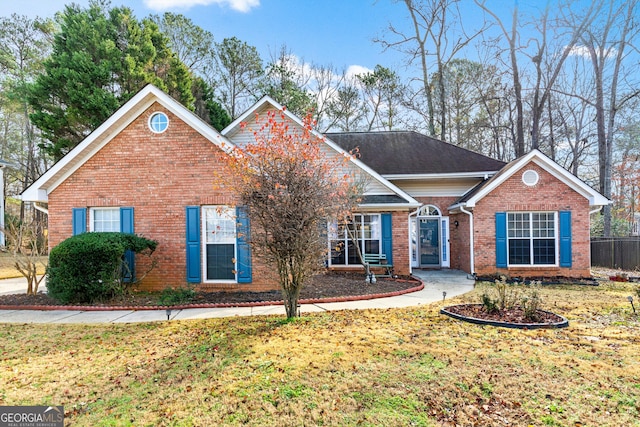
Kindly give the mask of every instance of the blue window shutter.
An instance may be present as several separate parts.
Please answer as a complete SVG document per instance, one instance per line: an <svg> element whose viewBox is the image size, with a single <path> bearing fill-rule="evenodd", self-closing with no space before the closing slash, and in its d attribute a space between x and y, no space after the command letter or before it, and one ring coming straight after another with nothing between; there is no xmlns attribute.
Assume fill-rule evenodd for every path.
<svg viewBox="0 0 640 427"><path fill-rule="evenodd" d="M72 213L72 231L73 235L80 234L86 232L87 220L87 208L73 208Z"/></svg>
<svg viewBox="0 0 640 427"><path fill-rule="evenodd" d="M192 283L201 283L200 241L201 237L200 228L200 206L186 206L186 264L187 282Z"/></svg>
<svg viewBox="0 0 640 427"><path fill-rule="evenodd" d="M559 226L560 248L560 267L572 267L572 248L571 215L571 211L559 211Z"/></svg>
<svg viewBox="0 0 640 427"><path fill-rule="evenodd" d="M120 232L128 234L134 234L134 207L120 207ZM135 252L131 250L127 250L125 253L125 264L127 268L125 270L123 280L126 282L131 282L135 280Z"/></svg>
<svg viewBox="0 0 640 427"><path fill-rule="evenodd" d="M506 221L507 215L505 212L496 212L495 216L495 220L496 248L495 247L496 254L496 267L501 268L505 268L508 266L507 247L507 225Z"/></svg>
<svg viewBox="0 0 640 427"><path fill-rule="evenodd" d="M386 256L388 264L393 264L393 256L392 233L392 214L386 213L381 215L381 223L382 245L382 253Z"/></svg>
<svg viewBox="0 0 640 427"><path fill-rule="evenodd" d="M250 221L247 209L245 206L239 206L236 208L237 222L237 228L236 232L237 238L237 258L236 262L237 278L238 283L252 283L252 269L251 250L249 242L250 234Z"/></svg>

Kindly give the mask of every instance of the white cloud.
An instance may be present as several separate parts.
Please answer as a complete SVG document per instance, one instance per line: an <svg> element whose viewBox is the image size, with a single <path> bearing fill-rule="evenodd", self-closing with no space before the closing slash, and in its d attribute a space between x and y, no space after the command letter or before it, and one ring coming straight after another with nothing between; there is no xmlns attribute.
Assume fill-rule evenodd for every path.
<svg viewBox="0 0 640 427"><path fill-rule="evenodd" d="M234 10L245 13L250 11L251 9L260 5L260 0L144 0L144 5L153 10L160 11L177 8L182 9L188 9L194 6L205 6L215 4L222 6L227 6Z"/></svg>
<svg viewBox="0 0 640 427"><path fill-rule="evenodd" d="M363 66L357 65L351 65L347 68L346 75L347 77L351 78L362 74L371 73L374 71L373 70Z"/></svg>
<svg viewBox="0 0 640 427"><path fill-rule="evenodd" d="M570 55L574 56L578 56L583 58L590 59L591 58L589 48L586 46L581 45L577 45L572 47L570 51ZM614 47L609 47L604 53L607 59L612 57L617 54L617 49Z"/></svg>

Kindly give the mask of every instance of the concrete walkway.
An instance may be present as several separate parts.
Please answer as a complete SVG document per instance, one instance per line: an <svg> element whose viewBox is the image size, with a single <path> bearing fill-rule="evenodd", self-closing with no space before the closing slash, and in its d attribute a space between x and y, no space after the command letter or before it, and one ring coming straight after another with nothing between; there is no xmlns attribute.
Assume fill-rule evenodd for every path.
<svg viewBox="0 0 640 427"><path fill-rule="evenodd" d="M472 291L475 281L467 277L466 273L456 270L415 270L414 275L422 280L426 286L420 291L398 296L368 300L344 302L305 304L301 305L301 313L307 313L340 310L399 308L427 304L443 300L443 292L446 292L446 299ZM121 323L163 321L167 320L167 310L124 310L102 311L46 310L0 310L0 323L75 323L79 324L96 323ZM285 315L284 305L269 306L220 308L200 308L171 310L168 317L172 320L179 320L258 315ZM26 286L24 279L0 280L0 295L6 293L25 292Z"/></svg>

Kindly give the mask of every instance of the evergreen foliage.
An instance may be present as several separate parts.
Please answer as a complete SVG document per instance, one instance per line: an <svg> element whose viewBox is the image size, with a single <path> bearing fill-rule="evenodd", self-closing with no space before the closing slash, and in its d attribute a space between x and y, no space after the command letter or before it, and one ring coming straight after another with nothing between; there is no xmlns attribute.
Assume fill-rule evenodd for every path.
<svg viewBox="0 0 640 427"><path fill-rule="evenodd" d="M51 250L47 270L47 289L50 296L64 303L88 303L107 299L123 291L126 285L123 279L127 273L127 269L124 263L125 252L130 250L136 253L152 253L157 246L157 242L136 235L114 232L93 232L79 234L66 239Z"/></svg>
<svg viewBox="0 0 640 427"><path fill-rule="evenodd" d="M159 30L157 25L150 18L139 21L133 16L131 9L125 7L109 8L109 2L93 0L86 9L74 4L67 5L57 17L60 30L54 37L52 54L44 63L44 71L31 86L27 99L33 111L30 117L48 142L42 144L42 148L57 160L75 146L145 85L151 83L162 89L188 107L192 109L194 100L191 90L191 74L184 64L179 61L167 46L167 38Z"/></svg>

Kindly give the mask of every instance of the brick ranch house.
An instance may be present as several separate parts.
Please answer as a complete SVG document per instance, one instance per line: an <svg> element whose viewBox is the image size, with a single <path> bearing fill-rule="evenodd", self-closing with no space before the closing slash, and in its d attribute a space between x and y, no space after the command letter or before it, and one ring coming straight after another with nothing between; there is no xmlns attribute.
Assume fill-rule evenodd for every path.
<svg viewBox="0 0 640 427"><path fill-rule="evenodd" d="M415 268L453 268L479 275L590 277L589 215L610 201L536 150L508 164L413 132L315 134L325 140L327 155L340 155L359 146L360 157L349 162L351 172L367 177L367 188L353 220L360 231L359 244L366 253L385 255L397 275L409 275ZM213 182L223 160L220 151L246 143L253 137L240 124L251 124L257 114L283 107L266 96L220 133L156 87L149 84L22 193L22 200L35 203L48 212L49 242L50 248L74 234L95 231L121 231L139 234L160 242L154 256L158 265L140 282L143 289L158 289L192 282L202 289L260 291L278 288L271 268L262 265L252 253L243 229L250 229L250 217L224 182ZM362 268L343 230L333 224L329 226L328 265L331 269ZM295 125L301 126L301 119L285 110L286 117ZM138 256L136 269L143 272L146 260ZM342 245L343 251L330 250Z"/></svg>

